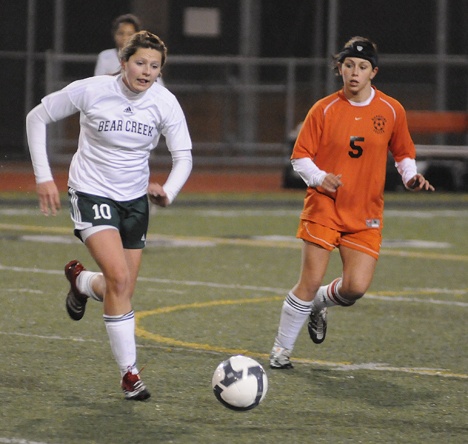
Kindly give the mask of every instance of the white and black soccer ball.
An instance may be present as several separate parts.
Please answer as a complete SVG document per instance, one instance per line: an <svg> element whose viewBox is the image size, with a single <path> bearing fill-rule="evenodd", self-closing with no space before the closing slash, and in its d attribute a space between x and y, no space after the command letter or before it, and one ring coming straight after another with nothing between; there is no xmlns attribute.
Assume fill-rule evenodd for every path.
<svg viewBox="0 0 468 444"><path fill-rule="evenodd" d="M241 355L236 355L220 363L213 374L212 383L212 388L217 399L227 408L238 411L245 411L255 408L265 398L268 388L268 381L267 376L263 368L258 362L251 358Z"/></svg>

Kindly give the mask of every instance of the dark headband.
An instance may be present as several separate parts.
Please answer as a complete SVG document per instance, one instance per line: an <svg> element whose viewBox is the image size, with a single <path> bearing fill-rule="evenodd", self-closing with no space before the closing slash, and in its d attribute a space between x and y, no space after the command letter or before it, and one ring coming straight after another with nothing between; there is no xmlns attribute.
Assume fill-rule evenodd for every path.
<svg viewBox="0 0 468 444"><path fill-rule="evenodd" d="M376 67L378 63L378 57L374 47L370 42L364 41L356 41L351 45L343 48L340 52L338 56L338 60L341 64L345 58L350 57L362 58L368 61L372 64L372 68Z"/></svg>

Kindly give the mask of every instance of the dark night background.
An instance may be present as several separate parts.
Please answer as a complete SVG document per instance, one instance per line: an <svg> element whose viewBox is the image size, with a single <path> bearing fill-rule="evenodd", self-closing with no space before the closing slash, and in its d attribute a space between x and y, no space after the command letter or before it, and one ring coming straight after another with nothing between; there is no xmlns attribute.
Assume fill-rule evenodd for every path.
<svg viewBox="0 0 468 444"><path fill-rule="evenodd" d="M381 54L430 54L436 51L436 0L372 0L339 1L338 46L354 35L368 36L377 43ZM167 5L167 27L162 33L155 29L145 26L162 37L169 49L169 54L190 55L198 54L213 55L235 55L239 53L239 30L240 2L236 0L168 0ZM320 2L308 0L261 0L259 53L259 57L310 57L319 49L321 57L328 57L326 50L327 2L322 3L324 18L321 22L321 29L315 29L315 20ZM64 45L66 53L93 54L113 46L110 30L112 19L123 13L132 12L132 2L128 0L69 1L65 2L65 32ZM0 154L6 150L13 156L24 149L24 89L25 57L6 57L0 75L0 80L3 86L2 103L2 122L0 126ZM27 0L0 0L0 52L26 51L27 42ZM221 13L221 35L215 39L187 38L182 31L182 12L187 6L218 7ZM468 40L468 0L450 0L448 15L449 24L447 46L449 54L467 56ZM54 0L37 0L36 5L36 28L35 51L40 54L54 47ZM466 108L466 71L454 69L449 73L451 82L462 93L449 97L449 107L454 110ZM37 57L34 64L35 104L44 94L44 63L41 57ZM409 80L413 82L432 83L434 74L416 68ZM406 82L397 71L388 70L386 74L378 74L383 81ZM79 77L92 75L92 66L75 66L73 74ZM317 35L322 35L321 42L314 41Z"/></svg>

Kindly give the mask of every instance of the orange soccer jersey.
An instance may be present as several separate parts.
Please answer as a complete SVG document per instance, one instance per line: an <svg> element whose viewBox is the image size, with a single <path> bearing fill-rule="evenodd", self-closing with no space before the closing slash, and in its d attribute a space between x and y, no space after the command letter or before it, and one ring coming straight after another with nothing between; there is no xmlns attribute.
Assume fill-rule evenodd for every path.
<svg viewBox="0 0 468 444"><path fill-rule="evenodd" d="M342 185L335 193L329 193L320 187L308 189L301 218L335 229L341 232L351 233L367 229L382 229L383 201L387 156L389 150L397 162L405 158L415 159L415 147L408 130L405 110L398 101L379 91L373 87L376 94L370 104L363 106L355 106L346 99L342 91L337 92L316 102L307 115L293 149L292 159L310 157L321 170L341 176Z"/></svg>

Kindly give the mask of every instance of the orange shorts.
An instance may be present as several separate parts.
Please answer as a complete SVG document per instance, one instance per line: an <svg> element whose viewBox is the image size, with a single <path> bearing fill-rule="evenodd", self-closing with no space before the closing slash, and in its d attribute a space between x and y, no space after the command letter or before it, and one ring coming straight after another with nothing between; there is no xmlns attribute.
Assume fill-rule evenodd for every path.
<svg viewBox="0 0 468 444"><path fill-rule="evenodd" d="M301 220L297 232L296 237L318 245L331 252L335 247L344 246L362 252L371 256L378 260L382 237L380 230L373 229L369 229L353 233L343 233L338 231L307 220Z"/></svg>

